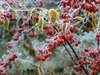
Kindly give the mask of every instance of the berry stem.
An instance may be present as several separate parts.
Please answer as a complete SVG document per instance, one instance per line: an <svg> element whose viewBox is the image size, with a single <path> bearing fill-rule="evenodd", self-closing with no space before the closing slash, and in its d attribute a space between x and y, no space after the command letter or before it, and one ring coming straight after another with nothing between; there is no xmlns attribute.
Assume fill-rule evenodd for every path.
<svg viewBox="0 0 100 75"><path fill-rule="evenodd" d="M99 44L100 42L98 40L97 42L97 50L99 50Z"/></svg>
<svg viewBox="0 0 100 75"><path fill-rule="evenodd" d="M72 46L69 42L70 41L66 40L67 43L73 52L77 60L79 61L79 58L77 54ZM89 75L87 69L85 69L85 67L79 62L81 68L82 68L86 75ZM66 48L65 49L68 53L72 60L73 61L74 61L72 55L71 54L65 45L62 45ZM53 28L58 32L57 28L53 25Z"/></svg>
<svg viewBox="0 0 100 75"><path fill-rule="evenodd" d="M77 60L79 61L79 57L78 56L71 44L70 44L66 39L67 43L73 52ZM89 75L87 69L85 69L85 67L79 62L80 66L84 71L86 75Z"/></svg>
<svg viewBox="0 0 100 75"><path fill-rule="evenodd" d="M66 44L63 44L64 47L66 52L68 53L70 57L74 64L76 64L73 58L73 57L69 51L66 46Z"/></svg>

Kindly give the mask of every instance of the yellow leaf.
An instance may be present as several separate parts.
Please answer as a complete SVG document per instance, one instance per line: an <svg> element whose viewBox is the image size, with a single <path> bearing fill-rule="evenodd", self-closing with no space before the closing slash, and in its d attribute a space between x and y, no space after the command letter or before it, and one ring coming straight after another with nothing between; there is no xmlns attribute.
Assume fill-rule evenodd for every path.
<svg viewBox="0 0 100 75"><path fill-rule="evenodd" d="M56 12L58 11L54 9L50 9L48 12L49 17L51 22L54 23L55 23L59 16L58 12Z"/></svg>

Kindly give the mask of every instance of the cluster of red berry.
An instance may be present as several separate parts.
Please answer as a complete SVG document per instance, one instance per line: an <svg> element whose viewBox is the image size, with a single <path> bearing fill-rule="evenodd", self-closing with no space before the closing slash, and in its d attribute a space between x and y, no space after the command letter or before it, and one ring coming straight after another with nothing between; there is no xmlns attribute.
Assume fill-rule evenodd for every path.
<svg viewBox="0 0 100 75"><path fill-rule="evenodd" d="M55 37L54 34L53 35L51 33L49 34L50 36L52 35L52 36L50 39L52 40L46 41L47 47L49 49L45 50L47 51L42 54L37 56L36 59L39 61L44 61L52 55L55 50L58 46L62 45L67 41L70 43L76 45L74 46L78 46L80 43L80 41L74 38L73 37L73 33L72 32L74 31L67 31L66 33L64 32L59 32L55 34ZM56 32L56 31L53 27L52 25L48 25L48 24L44 26L44 31L45 29L47 33L48 32L50 28L51 29L53 33L54 31ZM71 27L75 30L76 30L76 26L74 27L75 26Z"/></svg>
<svg viewBox="0 0 100 75"><path fill-rule="evenodd" d="M8 75L6 73L6 69L10 64L16 60L17 56L16 54L12 54L7 61L3 62L0 63L0 75Z"/></svg>
<svg viewBox="0 0 100 75"><path fill-rule="evenodd" d="M69 10L71 8L75 9L81 7L83 9L90 12L95 12L98 11L98 8L96 8L96 7L91 5L91 3L100 4L100 1L99 0L82 0L82 1L80 1L81 3L78 2L77 0L61 0L62 5L64 6L64 10L65 12ZM84 1L85 1L85 3L87 3L87 4L84 4ZM83 3L83 4L82 3ZM69 6L69 7L68 7Z"/></svg>
<svg viewBox="0 0 100 75"><path fill-rule="evenodd" d="M30 38L31 39L35 40L33 39L37 38L37 33L34 31L30 30L28 21L24 20L26 21L23 21L22 26L21 28L16 29L15 33L12 38L14 40L18 40L21 35L22 35L22 31L24 31L26 34L27 32L27 34Z"/></svg>
<svg viewBox="0 0 100 75"><path fill-rule="evenodd" d="M89 75L97 75L100 71L100 50L92 50L88 48L86 49L85 49L83 53L84 55L81 54L79 57L79 63L80 63L86 67L89 73ZM74 68L76 72L82 73L82 69L79 64L77 65L75 65Z"/></svg>
<svg viewBox="0 0 100 75"><path fill-rule="evenodd" d="M9 19L9 22L12 23L16 21L16 15L15 17L14 13L10 12L0 12L0 24L1 26L4 22L6 18Z"/></svg>
<svg viewBox="0 0 100 75"><path fill-rule="evenodd" d="M9 19L11 23L15 21L16 21L16 17L14 13L12 12L7 12L5 13L4 14L5 18L8 18Z"/></svg>
<svg viewBox="0 0 100 75"><path fill-rule="evenodd" d="M97 8L91 5L87 4L85 5L83 5L82 8L87 11L92 12L97 12L99 10Z"/></svg>

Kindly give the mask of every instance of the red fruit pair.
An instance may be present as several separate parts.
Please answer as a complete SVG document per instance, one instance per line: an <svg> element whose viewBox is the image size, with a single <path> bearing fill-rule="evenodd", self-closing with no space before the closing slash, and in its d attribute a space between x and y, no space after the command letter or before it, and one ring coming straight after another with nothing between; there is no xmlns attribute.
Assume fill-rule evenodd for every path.
<svg viewBox="0 0 100 75"><path fill-rule="evenodd" d="M46 31L46 34L49 36L53 36L55 33L55 31L51 29L50 29Z"/></svg>
<svg viewBox="0 0 100 75"><path fill-rule="evenodd" d="M80 5L76 3L72 6L74 9L80 8L79 7Z"/></svg>
<svg viewBox="0 0 100 75"><path fill-rule="evenodd" d="M100 41L100 33L97 33L96 36L96 40L99 41Z"/></svg>
<svg viewBox="0 0 100 75"><path fill-rule="evenodd" d="M78 40L76 41L75 42L75 46L79 46L80 45L80 41Z"/></svg>
<svg viewBox="0 0 100 75"><path fill-rule="evenodd" d="M38 61L45 61L45 57L41 55L39 56L37 56L36 59Z"/></svg>
<svg viewBox="0 0 100 75"><path fill-rule="evenodd" d="M59 39L61 38L57 39L58 46L59 45L65 44L63 43L65 42L64 39Z"/></svg>
<svg viewBox="0 0 100 75"><path fill-rule="evenodd" d="M55 49L57 45L54 43L49 43L48 45L48 49L53 50Z"/></svg>
<svg viewBox="0 0 100 75"><path fill-rule="evenodd" d="M9 57L9 61L15 61L17 57L17 55L16 54L12 54L10 58Z"/></svg>
<svg viewBox="0 0 100 75"><path fill-rule="evenodd" d="M71 42L73 38L73 36L71 32L69 32L65 34L64 33L65 41L67 41Z"/></svg>
<svg viewBox="0 0 100 75"><path fill-rule="evenodd" d="M12 17L12 13L10 12L8 12L4 14L5 17L10 18Z"/></svg>
<svg viewBox="0 0 100 75"><path fill-rule="evenodd" d="M74 5L75 1L76 0L62 0L61 2L69 6L70 6Z"/></svg>
<svg viewBox="0 0 100 75"><path fill-rule="evenodd" d="M51 56L52 54L52 52L51 52L47 51L49 52L43 54L44 57L47 58Z"/></svg>
<svg viewBox="0 0 100 75"><path fill-rule="evenodd" d="M46 25L45 24L43 28L45 33L49 36L53 36L55 33L55 31L53 27L51 26L53 25L47 24Z"/></svg>
<svg viewBox="0 0 100 75"><path fill-rule="evenodd" d="M18 40L20 35L21 35L21 33L17 31L18 32L15 32L14 36L11 38L14 40Z"/></svg>
<svg viewBox="0 0 100 75"><path fill-rule="evenodd" d="M80 66L81 65L76 65L75 64L74 69L76 72L81 72L82 70Z"/></svg>
<svg viewBox="0 0 100 75"><path fill-rule="evenodd" d="M37 61L44 61L49 57L53 54L52 53L48 51L48 52L38 56L36 58Z"/></svg>
<svg viewBox="0 0 100 75"><path fill-rule="evenodd" d="M28 36L32 39L38 38L37 37L37 33L32 31L31 30L28 34Z"/></svg>
<svg viewBox="0 0 100 75"><path fill-rule="evenodd" d="M97 52L95 51L89 51L89 56L94 57L94 59L97 55Z"/></svg>
<svg viewBox="0 0 100 75"><path fill-rule="evenodd" d="M98 65L94 63L93 65L92 63L92 70L95 71L100 71L100 66L96 66Z"/></svg>
<svg viewBox="0 0 100 75"><path fill-rule="evenodd" d="M12 43L8 43L7 45L7 49L12 49L13 48L13 44Z"/></svg>
<svg viewBox="0 0 100 75"><path fill-rule="evenodd" d="M4 20L3 18L2 20L0 16L0 25L2 25Z"/></svg>

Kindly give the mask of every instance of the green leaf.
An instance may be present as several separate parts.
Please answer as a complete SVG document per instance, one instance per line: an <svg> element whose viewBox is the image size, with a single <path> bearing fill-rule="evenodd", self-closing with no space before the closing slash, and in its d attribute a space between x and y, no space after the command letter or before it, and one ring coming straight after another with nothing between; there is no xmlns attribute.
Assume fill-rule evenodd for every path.
<svg viewBox="0 0 100 75"><path fill-rule="evenodd" d="M45 18L41 18L38 23L38 25L44 25L46 22L47 21L43 19Z"/></svg>
<svg viewBox="0 0 100 75"><path fill-rule="evenodd" d="M4 29L7 30L9 29L9 26L10 22L8 18L6 18L3 25Z"/></svg>
<svg viewBox="0 0 100 75"><path fill-rule="evenodd" d="M41 34L43 32L43 28L44 24L48 23L46 22L48 21L44 20L44 18L41 18L37 24L38 30Z"/></svg>

